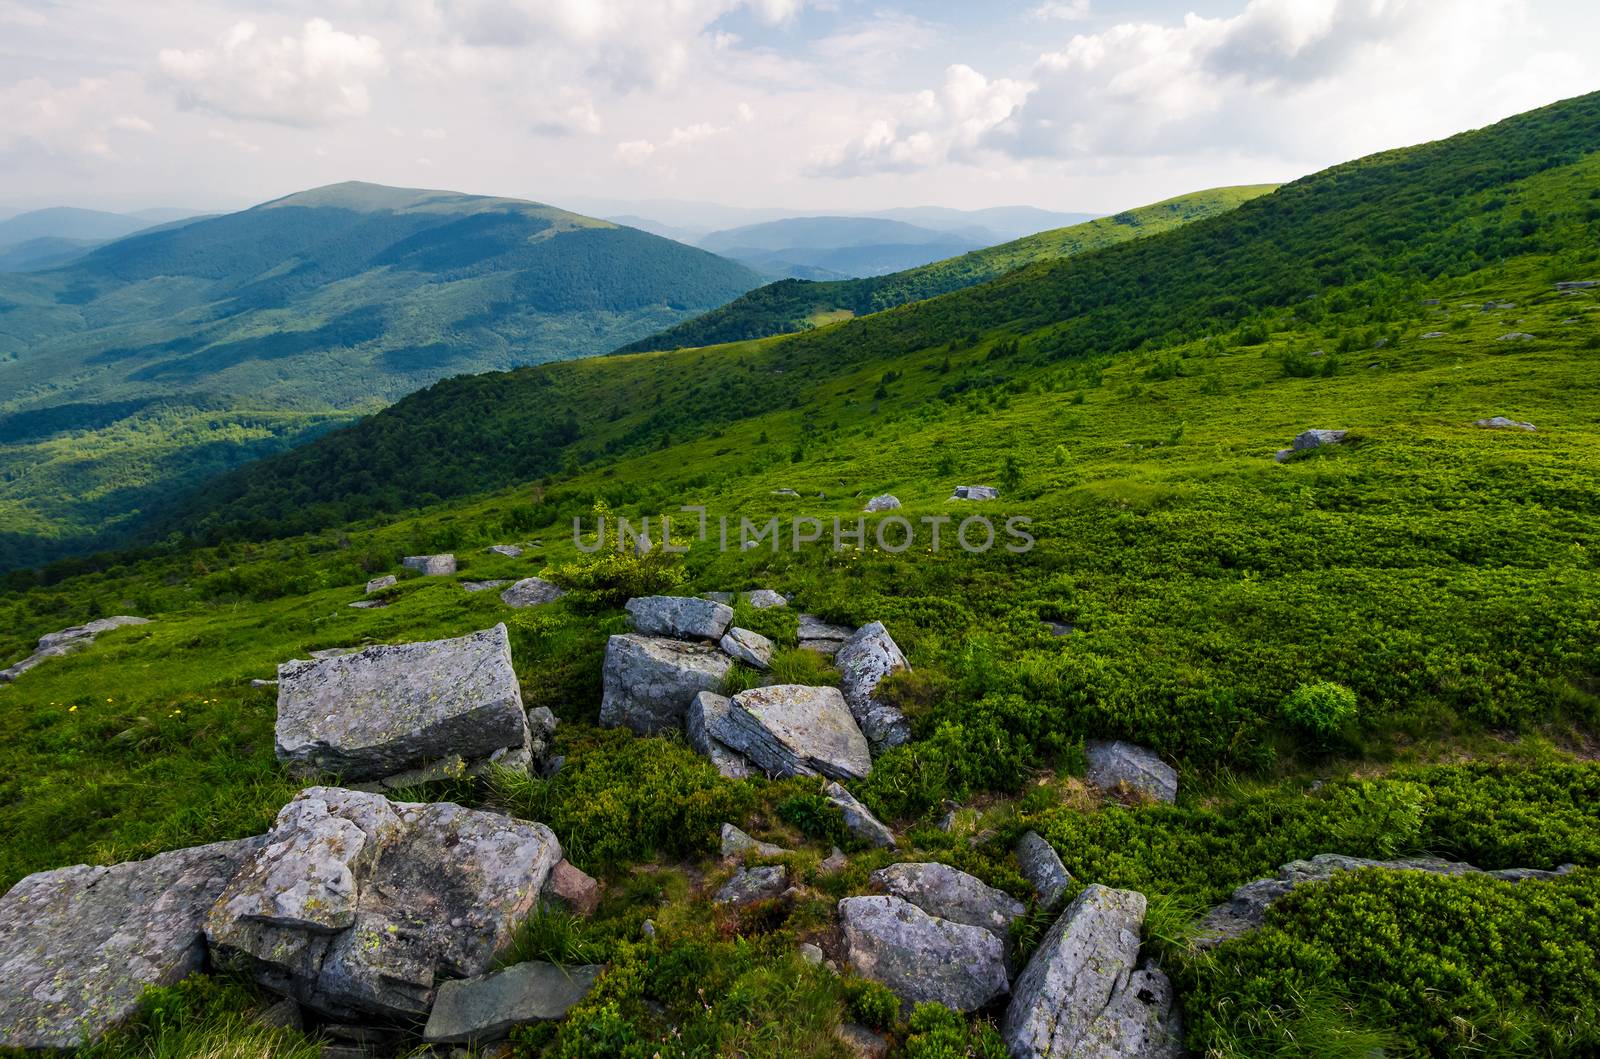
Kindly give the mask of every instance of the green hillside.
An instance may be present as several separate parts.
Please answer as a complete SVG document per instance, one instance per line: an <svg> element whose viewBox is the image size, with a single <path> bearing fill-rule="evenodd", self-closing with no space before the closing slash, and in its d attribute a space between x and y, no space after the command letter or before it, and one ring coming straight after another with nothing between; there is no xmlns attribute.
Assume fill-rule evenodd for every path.
<svg viewBox="0 0 1600 1059"><path fill-rule="evenodd" d="M0 277L0 566L11 566L114 541L153 501L214 473L312 436L446 376L593 354L732 298L759 281L746 267L645 233L519 200L343 183L280 199L243 212L164 228L118 241L55 271Z"/></svg>
<svg viewBox="0 0 1600 1059"><path fill-rule="evenodd" d="M1030 829L1050 843L1074 881L1136 889L1149 899L1141 950L1173 977L1191 1055L1212 1057L1589 1056L1600 1050L1600 379L1600 288L1562 285L1600 278L1600 94L1437 143L1350 163L1167 234L1023 268L984 285L810 333L700 349L606 357L441 382L375 416L226 480L190 513L200 538L10 575L0 599L0 661L23 657L38 636L104 614L149 616L0 689L0 885L35 870L259 833L298 785L273 757L274 665L319 649L431 639L507 623L524 702L559 716L554 777L438 781L403 796L485 806L549 824L570 860L606 883L593 918L538 914L519 933L515 958L607 965L598 987L562 1019L517 1030L515 1056L848 1056L835 1031L856 1022L883 1034L893 1059L1004 1055L996 1011L905 1010L844 963L835 905L891 862L945 862L1027 903L1007 942L1024 959L1051 924L1012 851ZM806 684L834 677L797 644L795 611L853 625L882 620L912 664L878 689L911 720L911 742L880 754L851 791L898 833L897 851L855 842L813 778L725 780L675 734L645 738L598 726L603 652L628 596L763 588L794 594L790 608L738 607L735 621L774 639L776 674ZM93 1054L111 1059L180 1054L313 1054L318 1042L248 1021L270 999L220 974L155 994L146 1017ZM1385 858L1429 854L1490 868L1572 869L1553 881L1365 870L1295 890L1253 932L1208 951L1192 945L1195 918L1239 886L1318 853ZM1172 805L1096 790L1084 781L1085 739L1135 740L1180 769ZM724 821L781 846L794 890L741 908L712 902L738 865L717 856ZM572 519L673 517L682 556L579 553ZM1018 552L931 545L928 519L1025 518L1035 546ZM460 583L538 574L573 590L563 601L519 611ZM718 547L718 517L783 527L783 547ZM890 491L904 503L893 519L869 515L861 545L832 546L832 520L852 528L867 498ZM399 568L402 556L440 551L461 557L455 577L421 577ZM1275 460L1307 428L1348 430L1342 442ZM382 608L352 609L370 576L399 574ZM959 484L996 485L997 501L952 502ZM800 518L825 527L819 543L790 547ZM712 530L700 541L682 505L704 506ZM818 944L840 973L801 958L800 943ZM514 540L529 548L515 559L486 550ZM761 679L736 667L726 691ZM1500 415L1534 430L1480 427Z"/></svg>
<svg viewBox="0 0 1600 1059"><path fill-rule="evenodd" d="M1036 261L1055 259L1154 234L1235 208L1241 203L1272 191L1276 185L1258 185L1208 190L1035 235L903 271L860 279L818 282L787 280L761 287L725 305L676 326L623 347L622 352L661 350L738 341L801 331L852 316L865 315L972 286Z"/></svg>

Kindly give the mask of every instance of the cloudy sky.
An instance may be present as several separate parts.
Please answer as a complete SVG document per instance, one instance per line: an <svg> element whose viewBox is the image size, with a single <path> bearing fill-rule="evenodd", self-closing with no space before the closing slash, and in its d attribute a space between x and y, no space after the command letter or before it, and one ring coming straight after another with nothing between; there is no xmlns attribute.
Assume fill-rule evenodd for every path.
<svg viewBox="0 0 1600 1059"><path fill-rule="evenodd" d="M529 197L562 205L603 197L707 200L739 205L839 209L931 204L971 207L1023 203L1065 210L1111 211L1206 186L1288 179L1353 156L1449 134L1600 86L1600 5L1591 0L1046 0L882 3L868 0L223 0L0 0L0 206L236 207L314 185L352 179Z"/></svg>

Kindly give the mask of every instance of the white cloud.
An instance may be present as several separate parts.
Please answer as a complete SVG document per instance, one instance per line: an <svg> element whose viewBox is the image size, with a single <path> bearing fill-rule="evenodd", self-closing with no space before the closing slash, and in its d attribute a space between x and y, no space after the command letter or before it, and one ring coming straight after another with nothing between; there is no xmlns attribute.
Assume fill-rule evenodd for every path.
<svg viewBox="0 0 1600 1059"><path fill-rule="evenodd" d="M1078 21L1087 18L1091 12L1091 0L1047 0L1031 10L1028 15L1031 19L1042 21L1060 20L1065 21Z"/></svg>
<svg viewBox="0 0 1600 1059"><path fill-rule="evenodd" d="M156 131L152 123L136 113L125 111L126 87L105 78L82 78L60 87L43 78L30 78L0 89L0 112L7 116L0 124L0 155L11 155L25 150L49 156L87 160L117 158L117 144L129 135L145 135Z"/></svg>
<svg viewBox="0 0 1600 1059"><path fill-rule="evenodd" d="M969 66L959 64L948 67L941 89L918 92L893 113L871 119L861 133L851 141L823 148L812 157L810 170L818 175L851 176L874 172L908 172L952 162L979 161L985 137L1013 116L1032 88L1028 83L1007 79L990 80Z"/></svg>
<svg viewBox="0 0 1600 1059"><path fill-rule="evenodd" d="M163 49L158 58L160 72L182 106L210 111L230 117L260 120L295 126L313 126L366 114L370 107L368 82L382 75L386 66L380 42L372 36L343 33L324 19L306 21L298 35L273 36L261 33L252 22L238 22L210 47L191 50Z"/></svg>

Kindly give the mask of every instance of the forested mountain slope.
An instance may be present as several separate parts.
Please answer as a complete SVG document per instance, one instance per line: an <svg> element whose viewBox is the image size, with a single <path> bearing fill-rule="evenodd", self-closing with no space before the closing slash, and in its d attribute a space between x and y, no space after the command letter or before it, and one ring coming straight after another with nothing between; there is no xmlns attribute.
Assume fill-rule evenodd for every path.
<svg viewBox="0 0 1600 1059"><path fill-rule="evenodd" d="M1232 209L1240 203L1271 191L1276 185L1255 185L1202 191L1058 229L1043 232L907 270L862 279L819 282L789 280L763 286L722 307L624 347L624 352L699 346L795 332L848 317L868 314L972 286L1027 264L1059 258L1158 233Z"/></svg>
<svg viewBox="0 0 1600 1059"><path fill-rule="evenodd" d="M520 200L344 183L291 196L242 212L146 232L115 242L55 271L0 277L0 566L34 561L112 539L156 497L365 412L445 376L593 354L732 298L759 281L745 266L645 233Z"/></svg>

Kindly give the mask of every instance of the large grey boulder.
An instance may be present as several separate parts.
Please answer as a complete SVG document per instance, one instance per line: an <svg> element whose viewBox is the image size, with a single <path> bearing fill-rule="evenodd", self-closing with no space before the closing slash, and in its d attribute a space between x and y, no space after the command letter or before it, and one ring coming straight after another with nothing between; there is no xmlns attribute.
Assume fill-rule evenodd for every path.
<svg viewBox="0 0 1600 1059"><path fill-rule="evenodd" d="M1468 863L1432 857L1416 857L1380 860L1325 853L1282 865L1277 876L1253 881L1237 888L1227 901L1211 909L1199 924L1194 943L1199 949L1211 948L1258 928L1264 923L1267 909L1298 886L1326 881L1339 873L1371 869L1420 872L1443 875L1481 874L1506 882L1544 881L1565 875L1573 866L1568 865L1553 871L1523 868L1503 869L1485 872Z"/></svg>
<svg viewBox="0 0 1600 1059"><path fill-rule="evenodd" d="M903 654L882 623L875 621L858 630L839 647L833 661L841 674L841 687L852 714L875 753L903 744L910 738L910 725L899 710L876 698L877 685L889 674L910 668Z"/></svg>
<svg viewBox="0 0 1600 1059"><path fill-rule="evenodd" d="M50 658L59 657L88 647L99 634L124 626L148 624L150 620L141 617L123 615L98 619L42 636L31 655L6 669L0 671L0 683L11 682L24 673Z"/></svg>
<svg viewBox="0 0 1600 1059"><path fill-rule="evenodd" d="M873 513L898 509L902 506L900 500L892 494L882 494L871 497L865 506L864 511L868 513Z"/></svg>
<svg viewBox="0 0 1600 1059"><path fill-rule="evenodd" d="M1496 416L1486 419L1475 420L1474 425L1479 428L1486 429L1511 429L1534 433L1537 429L1533 424L1515 420L1502 416Z"/></svg>
<svg viewBox="0 0 1600 1059"><path fill-rule="evenodd" d="M555 584L539 577L529 577L517 581L501 593L501 601L514 608L521 608L545 604L559 599L567 594L566 590Z"/></svg>
<svg viewBox="0 0 1600 1059"><path fill-rule="evenodd" d="M1292 450L1298 452L1330 445L1341 443L1346 439L1349 431L1342 429L1309 429L1296 436L1292 444Z"/></svg>
<svg viewBox="0 0 1600 1059"><path fill-rule="evenodd" d="M536 961L514 965L486 976L442 982L422 1035L425 1041L440 1044L491 1043L505 1039L516 1026L533 1022L559 1019L587 995L603 968L596 965L564 966Z"/></svg>
<svg viewBox="0 0 1600 1059"><path fill-rule="evenodd" d="M738 752L772 776L822 775L834 778L863 778L871 772L870 749L838 688L797 685L774 685L741 691L732 698L729 710L705 717L708 735Z"/></svg>
<svg viewBox="0 0 1600 1059"><path fill-rule="evenodd" d="M999 493L995 487L987 486L958 485L949 500L986 501L998 499Z"/></svg>
<svg viewBox="0 0 1600 1059"><path fill-rule="evenodd" d="M205 924L214 955L248 970L261 984L335 1019L426 1015L441 981L485 974L510 943L515 929L533 908L563 852L548 827L449 803L404 803L341 788L313 787L303 791L281 811L267 838L220 895Z"/></svg>
<svg viewBox="0 0 1600 1059"><path fill-rule="evenodd" d="M838 651L853 634L855 630L849 627L826 623L813 615L801 614L798 618L797 642L800 648L814 651L830 658L835 657Z"/></svg>
<svg viewBox="0 0 1600 1059"><path fill-rule="evenodd" d="M640 734L653 734L677 728L683 723L686 711L698 692L719 690L732 664L729 658L712 646L636 634L620 634L609 637L602 670L603 692L599 722L606 726L626 726Z"/></svg>
<svg viewBox="0 0 1600 1059"><path fill-rule="evenodd" d="M896 896L861 896L841 899L838 909L851 969L859 975L883 983L899 997L907 1011L917 1003L936 1002L957 1011L970 1012L1007 993L1008 983L1003 944L987 929L937 918Z"/></svg>
<svg viewBox="0 0 1600 1059"><path fill-rule="evenodd" d="M686 741L690 747L709 759L723 777L731 779L744 779L750 775L750 764L744 756L711 736L708 726L709 719L722 714L731 708L731 700L715 692L700 691L692 699L685 715L685 729Z"/></svg>
<svg viewBox="0 0 1600 1059"><path fill-rule="evenodd" d="M1072 878L1053 847L1037 832L1029 831L1019 840L1015 852L1021 874L1028 880L1038 894L1041 905L1047 908L1054 907L1060 900L1071 884Z"/></svg>
<svg viewBox="0 0 1600 1059"><path fill-rule="evenodd" d="M650 596L631 599L624 605L638 634L650 636L662 636L687 640L719 640L733 619L733 609L726 604L697 597Z"/></svg>
<svg viewBox="0 0 1600 1059"><path fill-rule="evenodd" d="M1002 1034L1014 1059L1052 1059L1092 1054L1084 1049L1098 1036L1095 1027L1111 1005L1115 995L1126 986L1137 961L1146 903L1144 895L1094 884L1086 888L1055 921L1013 986L1013 996L1002 1023Z"/></svg>
<svg viewBox="0 0 1600 1059"><path fill-rule="evenodd" d="M425 576L448 576L457 573L457 560L453 554L444 553L442 554L409 556L404 558L402 562L403 567L417 572Z"/></svg>
<svg viewBox="0 0 1600 1059"><path fill-rule="evenodd" d="M769 670L774 646L771 640L754 631L738 627L731 627L721 638L719 645L723 651L735 660L761 670Z"/></svg>
<svg viewBox="0 0 1600 1059"><path fill-rule="evenodd" d="M456 755L468 761L486 760L506 750L525 749L530 737L504 624L458 638L399 645L380 645L315 661L292 661L279 666L278 712L275 732L277 756L299 772L332 772L348 780L377 779Z"/></svg>
<svg viewBox="0 0 1600 1059"><path fill-rule="evenodd" d="M880 848L897 848L897 842L893 831L879 820L852 794L838 782L830 782L824 786L823 795L841 811L846 828L857 838L869 845Z"/></svg>
<svg viewBox="0 0 1600 1059"><path fill-rule="evenodd" d="M1010 924L1026 911L1025 906L1014 898L972 876L944 864L935 862L896 863L873 873L870 879L890 894L908 901L935 917L986 929L1003 943L1008 940Z"/></svg>
<svg viewBox="0 0 1600 1059"><path fill-rule="evenodd" d="M203 924L207 913L240 866L261 843L261 839L244 839L173 851L143 860L106 867L78 865L37 873L18 881L0 900L0 1049L66 1050L95 1039L136 1012L146 987L169 985L203 968L206 952Z"/></svg>
<svg viewBox="0 0 1600 1059"><path fill-rule="evenodd" d="M1068 1054L1081 1059L1179 1059L1186 1054L1183 1044L1181 1016L1174 1002L1174 989L1161 968L1151 965L1131 972L1125 982L1116 988L1106 1006L1088 1027L1075 1049Z"/></svg>
<svg viewBox="0 0 1600 1059"><path fill-rule="evenodd" d="M1178 773L1151 750L1123 741L1088 741L1085 746L1087 762L1087 780L1096 786L1106 790L1128 789L1154 801L1169 803L1175 802L1178 788Z"/></svg>

